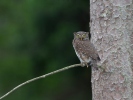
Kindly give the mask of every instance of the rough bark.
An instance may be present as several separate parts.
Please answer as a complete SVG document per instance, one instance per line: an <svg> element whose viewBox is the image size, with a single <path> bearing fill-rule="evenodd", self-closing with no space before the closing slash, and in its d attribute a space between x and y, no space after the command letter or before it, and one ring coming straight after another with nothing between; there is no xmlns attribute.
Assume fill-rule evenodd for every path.
<svg viewBox="0 0 133 100"><path fill-rule="evenodd" d="M131 0L90 0L90 20L91 40L97 49L101 59L100 65L105 68L106 73L101 70L96 71L92 70L92 94L93 100L133 100L133 1Z"/></svg>

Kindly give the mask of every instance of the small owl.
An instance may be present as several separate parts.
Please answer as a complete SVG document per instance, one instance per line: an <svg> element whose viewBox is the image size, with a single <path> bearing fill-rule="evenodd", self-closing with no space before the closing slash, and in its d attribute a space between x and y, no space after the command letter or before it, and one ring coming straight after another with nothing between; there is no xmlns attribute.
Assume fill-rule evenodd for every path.
<svg viewBox="0 0 133 100"><path fill-rule="evenodd" d="M92 66L93 68L98 69L97 64L98 60L99 62L100 60L99 56L93 44L90 42L88 32L78 31L80 32L74 32L73 46L77 56L78 56L79 59L82 65L83 66L87 65L88 68L88 64Z"/></svg>

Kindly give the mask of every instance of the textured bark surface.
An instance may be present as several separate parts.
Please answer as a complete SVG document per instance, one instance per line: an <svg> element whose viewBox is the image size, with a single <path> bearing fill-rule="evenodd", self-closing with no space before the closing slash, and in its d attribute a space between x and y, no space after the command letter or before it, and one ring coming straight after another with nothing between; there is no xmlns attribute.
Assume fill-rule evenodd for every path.
<svg viewBox="0 0 133 100"><path fill-rule="evenodd" d="M102 61L99 65L100 65L106 69L106 72L102 72L101 70L96 71L92 70L92 92L93 100L133 100L133 1L131 0L90 0L90 19L91 41L93 42L99 53L99 55Z"/></svg>

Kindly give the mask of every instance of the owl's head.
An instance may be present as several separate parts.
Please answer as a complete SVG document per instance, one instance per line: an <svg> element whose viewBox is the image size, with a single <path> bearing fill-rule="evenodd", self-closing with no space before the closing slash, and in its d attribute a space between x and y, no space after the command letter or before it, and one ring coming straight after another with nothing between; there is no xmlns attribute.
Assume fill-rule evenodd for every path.
<svg viewBox="0 0 133 100"><path fill-rule="evenodd" d="M80 41L89 40L89 32L80 31L78 32L74 32L74 37L75 39L79 39Z"/></svg>

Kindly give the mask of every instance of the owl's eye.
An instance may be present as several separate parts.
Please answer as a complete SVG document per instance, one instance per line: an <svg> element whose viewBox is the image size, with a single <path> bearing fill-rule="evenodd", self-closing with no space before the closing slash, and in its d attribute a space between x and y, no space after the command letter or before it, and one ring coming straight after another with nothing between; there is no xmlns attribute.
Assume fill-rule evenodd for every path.
<svg viewBox="0 0 133 100"><path fill-rule="evenodd" d="M80 34L77 34L78 37L80 37Z"/></svg>
<svg viewBox="0 0 133 100"><path fill-rule="evenodd" d="M82 37L85 37L85 34L82 34Z"/></svg>

